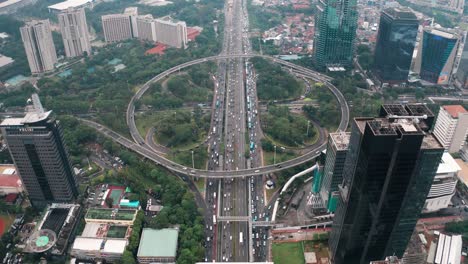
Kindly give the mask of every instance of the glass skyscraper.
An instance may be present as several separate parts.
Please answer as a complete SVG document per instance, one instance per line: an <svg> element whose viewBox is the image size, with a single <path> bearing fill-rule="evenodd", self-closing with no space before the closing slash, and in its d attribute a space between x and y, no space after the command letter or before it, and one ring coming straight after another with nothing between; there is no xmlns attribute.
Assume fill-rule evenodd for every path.
<svg viewBox="0 0 468 264"><path fill-rule="evenodd" d="M314 55L314 60L317 67L322 68L329 66L348 66L352 65L353 59L354 45L356 36L357 20L358 15L357 10L357 0L321 0L317 6L317 13L315 19Z"/></svg>
<svg viewBox="0 0 468 264"><path fill-rule="evenodd" d="M32 111L28 111L23 118L7 118L0 125L2 134L6 141L12 158L28 194L30 200L33 205L37 207L43 207L49 203L54 202L71 202L77 197L78 193L77 185L75 175L70 162L67 148L63 140L63 134L58 121L51 117L51 111L44 112L37 95L33 95L33 99L35 106Z"/></svg>
<svg viewBox="0 0 468 264"><path fill-rule="evenodd" d="M419 104L413 105L384 105L378 118L355 118L352 125L350 141L344 167L343 182L339 187L339 198L329 242L332 260L336 264L362 264L394 255L401 259L423 207L444 150L442 146L429 131L433 121L433 115L427 107Z"/></svg>
<svg viewBox="0 0 468 264"><path fill-rule="evenodd" d="M459 35L453 32L439 28L425 28L423 34L421 46L421 57L420 78L423 80L434 84L445 85L449 84L454 66L459 43Z"/></svg>
<svg viewBox="0 0 468 264"><path fill-rule="evenodd" d="M382 82L394 84L407 81L418 30L419 23L416 17L412 11L408 9L396 8L390 8L383 11L381 15L376 47L375 54L375 72Z"/></svg>

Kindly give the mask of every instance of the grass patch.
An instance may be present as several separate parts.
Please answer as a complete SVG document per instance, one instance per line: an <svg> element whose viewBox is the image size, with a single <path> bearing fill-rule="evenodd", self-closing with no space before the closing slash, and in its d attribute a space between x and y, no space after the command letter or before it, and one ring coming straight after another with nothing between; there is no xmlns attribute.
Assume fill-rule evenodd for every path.
<svg viewBox="0 0 468 264"><path fill-rule="evenodd" d="M317 257L317 259L324 258L329 258L328 250L328 246L326 242L322 241L303 241L304 249L305 252L315 252Z"/></svg>
<svg viewBox="0 0 468 264"><path fill-rule="evenodd" d="M206 187L205 182L206 182L205 179L199 178L197 179L195 179L194 182L198 190L201 194L204 194L205 192L205 185Z"/></svg>
<svg viewBox="0 0 468 264"><path fill-rule="evenodd" d="M279 188L279 186L278 185L274 185L276 186L272 189L266 189L266 201L269 202L271 198L274 194Z"/></svg>
<svg viewBox="0 0 468 264"><path fill-rule="evenodd" d="M276 158L276 163L284 162L285 161L295 158L297 155L291 152L279 152L277 149ZM263 153L264 165L270 165L274 164L274 152L270 152L263 150Z"/></svg>
<svg viewBox="0 0 468 264"><path fill-rule="evenodd" d="M273 262L276 264L305 264L303 248L300 242L295 243L285 243L273 244L272 246Z"/></svg>

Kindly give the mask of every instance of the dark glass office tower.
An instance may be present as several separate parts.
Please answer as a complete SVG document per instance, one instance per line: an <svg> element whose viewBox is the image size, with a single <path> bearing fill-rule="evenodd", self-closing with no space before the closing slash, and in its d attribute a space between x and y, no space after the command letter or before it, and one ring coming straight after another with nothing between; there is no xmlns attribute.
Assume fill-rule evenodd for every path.
<svg viewBox="0 0 468 264"><path fill-rule="evenodd" d="M69 159L69 155L63 140L63 135L58 121L51 117L51 111L44 112L37 95L33 95L34 107L32 110L27 112L23 118L7 118L0 125L2 133L6 141L11 155L28 194L31 202L35 207L42 207L51 202L70 202L74 200L78 194L76 179Z"/></svg>
<svg viewBox="0 0 468 264"><path fill-rule="evenodd" d="M317 67L322 68L329 66L348 66L352 65L358 13L357 12L357 0L321 0L317 6L317 13L315 19L314 56L314 60Z"/></svg>
<svg viewBox="0 0 468 264"><path fill-rule="evenodd" d="M339 200L329 242L333 263L338 264L366 264L373 260L382 259L386 256L393 256L402 257L421 211L430 188L444 150L442 146L428 130L433 120L433 113L423 105L384 105L378 118L355 118L352 125L350 141L344 169L343 182L339 187Z"/></svg>
<svg viewBox="0 0 468 264"><path fill-rule="evenodd" d="M422 80L432 83L442 85L446 85L450 83L452 73L455 61L459 43L459 36L458 34L447 29L437 28L425 28L423 34L422 42L420 76Z"/></svg>
<svg viewBox="0 0 468 264"><path fill-rule="evenodd" d="M381 15L375 53L375 72L382 82L394 84L405 82L407 81L418 30L419 23L416 17L412 11L406 8L390 8L383 11Z"/></svg>

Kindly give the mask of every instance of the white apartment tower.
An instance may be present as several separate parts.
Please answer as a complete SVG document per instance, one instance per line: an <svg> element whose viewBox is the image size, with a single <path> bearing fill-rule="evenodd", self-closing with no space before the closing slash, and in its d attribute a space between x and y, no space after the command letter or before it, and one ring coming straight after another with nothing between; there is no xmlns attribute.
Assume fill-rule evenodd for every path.
<svg viewBox="0 0 468 264"><path fill-rule="evenodd" d="M185 48L188 41L187 38L187 30L186 23L182 21L174 21L171 17L167 16L162 18L155 20L156 24L156 31L157 41L166 45L178 48Z"/></svg>
<svg viewBox="0 0 468 264"><path fill-rule="evenodd" d="M70 57L69 58L83 55L85 52L90 55L91 51L91 46L90 42L88 29L85 12L83 8L78 9L70 8L58 14L58 19L61 30L64 46L66 57Z"/></svg>
<svg viewBox="0 0 468 264"><path fill-rule="evenodd" d="M461 149L465 142L468 130L468 112L463 106L459 105L446 105L441 107L439 112L435 126L433 132L436 137L448 152L453 153L457 152Z"/></svg>
<svg viewBox="0 0 468 264"><path fill-rule="evenodd" d="M153 15L141 15L136 18L137 25L137 29L138 35L137 33L137 38L141 40L156 42L157 41L155 20L152 16Z"/></svg>
<svg viewBox="0 0 468 264"><path fill-rule="evenodd" d="M129 7L124 10L124 14L129 16L130 17L132 32L133 37L137 38L138 36L137 18L138 14L138 8L136 7Z"/></svg>
<svg viewBox="0 0 468 264"><path fill-rule="evenodd" d="M122 14L112 14L108 15L101 16L103 29L104 37L106 42L115 42L124 40L132 38L132 30L130 18L128 15Z"/></svg>
<svg viewBox="0 0 468 264"><path fill-rule="evenodd" d="M424 206L423 212L427 213L434 212L449 206L452 197L455 193L456 189L456 185L458 181L458 173L461 169L457 163L449 153L445 152L442 157L441 161L439 165L430 190Z"/></svg>
<svg viewBox="0 0 468 264"><path fill-rule="evenodd" d="M36 20L25 23L27 24L20 28L21 37L23 42L26 53L29 66L32 74L42 73L54 70L54 65L57 61L57 57L55 47L53 41L49 20Z"/></svg>

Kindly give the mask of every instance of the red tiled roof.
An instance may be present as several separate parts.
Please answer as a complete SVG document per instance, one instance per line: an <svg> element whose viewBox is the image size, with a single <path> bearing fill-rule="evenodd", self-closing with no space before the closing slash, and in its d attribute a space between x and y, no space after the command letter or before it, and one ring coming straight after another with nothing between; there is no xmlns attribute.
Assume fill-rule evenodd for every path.
<svg viewBox="0 0 468 264"><path fill-rule="evenodd" d="M6 196L4 199L4 201L8 203L12 203L15 202L18 196L18 194L12 193L11 193L7 195Z"/></svg>
<svg viewBox="0 0 468 264"><path fill-rule="evenodd" d="M187 30L187 39L190 41L196 40L194 39L199 35L200 35L201 32L195 28L192 28L188 27Z"/></svg>
<svg viewBox="0 0 468 264"><path fill-rule="evenodd" d="M466 113L468 112L463 106L459 105L446 105L442 107L444 108L444 110L448 112L452 117L453 118L458 118L458 114L461 113Z"/></svg>
<svg viewBox="0 0 468 264"><path fill-rule="evenodd" d="M164 54L164 50L168 47L166 45L159 43L157 43L156 46L150 49L145 52L146 55L150 54L151 55L156 55L154 54L162 55Z"/></svg>
<svg viewBox="0 0 468 264"><path fill-rule="evenodd" d="M12 175L4 174L0 174L0 186L7 187L21 187L22 183L18 175Z"/></svg>

